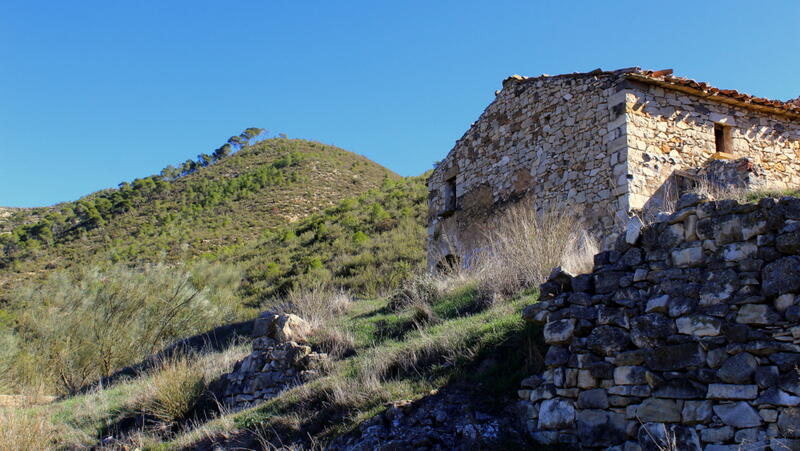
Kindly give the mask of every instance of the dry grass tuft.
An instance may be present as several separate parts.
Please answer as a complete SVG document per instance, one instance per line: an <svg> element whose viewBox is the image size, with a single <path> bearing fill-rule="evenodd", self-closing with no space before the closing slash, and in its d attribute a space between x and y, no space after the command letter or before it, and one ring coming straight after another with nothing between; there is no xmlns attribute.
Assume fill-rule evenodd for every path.
<svg viewBox="0 0 800 451"><path fill-rule="evenodd" d="M554 267L561 266L573 273L577 274L591 271L593 256L599 249L597 242L583 229L575 217L565 212L538 212L525 204L518 204L510 207L491 224L484 232L485 239L483 250L477 257L472 271L478 282L479 291L488 299L503 298L543 282Z"/></svg>
<svg viewBox="0 0 800 451"><path fill-rule="evenodd" d="M231 369L235 362L242 359L247 353L245 345L238 345L231 347L223 353L203 354L195 353L165 358L151 371L150 377L146 379L145 386L139 402L141 410L168 424L187 418L193 409L206 393L208 383Z"/></svg>
<svg viewBox="0 0 800 451"><path fill-rule="evenodd" d="M287 298L290 310L309 322L314 329L320 328L329 323L337 315L347 310L352 302L352 298L347 292L340 290L335 290L326 284L322 283L314 283L289 292Z"/></svg>
<svg viewBox="0 0 800 451"><path fill-rule="evenodd" d="M325 326L315 331L315 340L319 351L323 352L336 359L340 359L352 355L356 349L356 339L351 331L341 328L331 327Z"/></svg>
<svg viewBox="0 0 800 451"><path fill-rule="evenodd" d="M204 372L187 357L167 358L159 364L157 369L149 379L142 401L141 408L145 412L168 424L186 418L199 401L205 390L207 382Z"/></svg>
<svg viewBox="0 0 800 451"><path fill-rule="evenodd" d="M56 432L48 417L32 410L1 408L0 413L0 451L39 450L54 449Z"/></svg>

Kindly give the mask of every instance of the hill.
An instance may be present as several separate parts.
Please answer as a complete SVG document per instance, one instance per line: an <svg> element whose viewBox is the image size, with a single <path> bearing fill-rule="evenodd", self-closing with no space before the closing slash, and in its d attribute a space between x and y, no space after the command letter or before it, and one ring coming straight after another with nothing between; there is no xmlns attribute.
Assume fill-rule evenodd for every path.
<svg viewBox="0 0 800 451"><path fill-rule="evenodd" d="M307 289L344 290L361 297L390 292L420 268L424 257L426 177L402 178L367 159L344 150L314 142L276 138L245 146L239 152L189 170L165 169L160 175L144 178L52 207L16 211L10 218L10 231L0 236L3 251L0 270L0 330L0 391L13 392L40 385L49 393L68 393L133 363L169 343L230 322L251 318L262 310L275 307Z"/></svg>
<svg viewBox="0 0 800 451"><path fill-rule="evenodd" d="M116 188L93 193L77 201L44 208L3 211L5 218L0 220L0 259L0 289L11 282L41 275L47 270L98 261L120 261L132 263L185 261L201 255L213 255L222 248L251 240L276 227L294 222L344 199L380 186L384 179L396 180L400 177L366 158L338 148L310 141L275 138L244 146L240 151L205 166L201 162L183 171L170 166L157 175L122 183Z"/></svg>

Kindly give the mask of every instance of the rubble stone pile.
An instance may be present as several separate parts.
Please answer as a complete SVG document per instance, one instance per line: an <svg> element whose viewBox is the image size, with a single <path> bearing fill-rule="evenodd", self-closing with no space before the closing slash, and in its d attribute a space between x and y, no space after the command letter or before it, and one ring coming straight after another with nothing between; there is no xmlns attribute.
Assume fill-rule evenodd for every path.
<svg viewBox="0 0 800 451"><path fill-rule="evenodd" d="M282 391L311 379L317 375L320 362L327 358L326 354L313 352L306 342L311 329L308 323L298 316L291 314L283 314L265 313L255 321L252 335L254 339L252 353L243 360L237 363L232 372L224 375L220 383L222 387L222 404L237 410L252 406L275 396Z"/></svg>

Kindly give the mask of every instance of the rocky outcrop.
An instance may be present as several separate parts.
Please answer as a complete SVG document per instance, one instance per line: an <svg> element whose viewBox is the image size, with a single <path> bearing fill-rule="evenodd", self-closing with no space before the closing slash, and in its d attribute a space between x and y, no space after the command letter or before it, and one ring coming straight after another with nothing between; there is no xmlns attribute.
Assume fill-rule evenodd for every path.
<svg viewBox="0 0 800 451"><path fill-rule="evenodd" d="M665 221L643 227L631 226L614 250L597 254L592 274L573 276L557 269L541 287L541 300L524 311L526 319L543 325L544 340L550 345L545 357L546 370L524 380L520 391L529 433L540 443L570 445L578 448L663 449L671 439L687 450L764 449L800 449L800 380L797 369L800 355L800 198L764 199L756 204L739 204L734 201L709 202L694 194L681 197L678 210Z"/></svg>
<svg viewBox="0 0 800 451"><path fill-rule="evenodd" d="M307 341L311 329L306 321L293 314L276 314L267 312L257 319L253 326L253 352L234 367L233 371L223 376L217 383L216 391L223 404L236 410L252 406L275 396L282 391L311 379L319 373L320 362L327 358L326 354L313 352Z"/></svg>

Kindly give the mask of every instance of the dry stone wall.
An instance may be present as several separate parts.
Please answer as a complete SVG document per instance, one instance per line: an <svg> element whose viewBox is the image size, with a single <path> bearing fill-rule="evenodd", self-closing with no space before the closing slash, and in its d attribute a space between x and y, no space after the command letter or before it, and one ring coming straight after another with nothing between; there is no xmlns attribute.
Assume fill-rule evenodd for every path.
<svg viewBox="0 0 800 451"><path fill-rule="evenodd" d="M313 352L306 339L310 331L308 324L296 315L265 313L255 321L253 328L253 352L243 360L237 363L232 372L224 375L218 383L220 387L216 390L224 405L237 410L255 405L273 397L285 389L295 386L317 376L320 362L328 357L324 354Z"/></svg>
<svg viewBox="0 0 800 451"><path fill-rule="evenodd" d="M685 195L678 202L678 210L665 221L642 228L633 221L615 249L597 254L593 273L574 277L557 269L541 287L541 300L524 311L526 319L543 325L544 338L549 347L545 357L546 371L524 379L520 393L529 432L537 442L585 448L663 450L671 438L681 450L800 449L800 335L800 198L764 199L756 204L739 204L734 201L706 201L698 195Z"/></svg>

